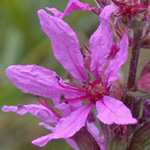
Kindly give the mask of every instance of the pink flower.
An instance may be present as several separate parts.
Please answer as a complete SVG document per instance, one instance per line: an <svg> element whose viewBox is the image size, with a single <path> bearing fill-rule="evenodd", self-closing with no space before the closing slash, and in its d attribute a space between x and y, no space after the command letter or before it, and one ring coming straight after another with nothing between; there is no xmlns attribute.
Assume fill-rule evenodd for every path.
<svg viewBox="0 0 150 150"><path fill-rule="evenodd" d="M71 137L83 127L84 127L87 119L87 117L93 107L95 107L97 112L97 118L102 122L109 125L114 123L121 125L130 124L134 124L138 121L132 117L132 115L130 111L121 101L116 99L109 96L109 89L111 85L111 82L118 80L118 72L120 68L125 62L127 58L128 39L127 35L124 35L120 43L120 45L113 43L113 35L110 26L110 15L115 11L114 7L110 5L105 7L102 12L100 16L100 20L101 24L91 37L89 41L89 48L91 51L91 57L90 72L85 69L82 55L79 48L79 42L75 33L62 19L50 15L43 10L39 10L38 13L42 29L47 35L50 39L54 54L57 59L62 65L71 75L73 79L77 85L69 83L65 83L55 72L51 71L39 66L33 65L29 65L25 66L21 65L14 65L7 68L6 73L8 77L14 85L22 91L28 93L39 96L48 98L52 98L53 102L56 107L60 109L64 117L60 119L53 130L53 133L47 135L39 138L33 141L32 143L39 146L43 146L49 141L53 139L64 138L66 139ZM90 102L82 106L82 102L87 100ZM90 80L91 75L89 74L93 74L93 80ZM11 109L8 111L14 111Z"/></svg>

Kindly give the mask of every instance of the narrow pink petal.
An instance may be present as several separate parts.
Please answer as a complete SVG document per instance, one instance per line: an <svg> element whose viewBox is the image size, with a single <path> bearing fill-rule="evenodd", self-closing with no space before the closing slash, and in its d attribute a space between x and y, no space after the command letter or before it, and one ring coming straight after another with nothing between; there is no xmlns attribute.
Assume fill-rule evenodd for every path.
<svg viewBox="0 0 150 150"><path fill-rule="evenodd" d="M115 123L115 124L124 125L129 124L133 124L137 123L137 120L136 119L132 117L131 111L123 104L124 103L120 101L108 96L104 96L103 100L99 101L96 102L96 106L97 114L98 114L97 116L99 120L105 124L109 124L108 125Z"/></svg>
<svg viewBox="0 0 150 150"><path fill-rule="evenodd" d="M72 112L76 110L77 109L82 106L82 102L78 102L78 103L71 104L67 104L67 105L64 103L59 104L55 106L56 108L60 110L62 115L64 116L62 117L66 117L70 115L71 113Z"/></svg>
<svg viewBox="0 0 150 150"><path fill-rule="evenodd" d="M110 27L110 16L115 10L114 6L110 5L108 6L106 6L102 11L100 15L100 26L98 28L91 37L89 43L90 48L92 53L91 56L91 67L90 65L91 70L93 73L95 77L95 78L99 78L102 70L105 65L107 61L107 58L110 52L113 42L113 34Z"/></svg>
<svg viewBox="0 0 150 150"><path fill-rule="evenodd" d="M76 150L80 150L79 149L75 142L71 139L68 138L64 140L66 140L66 141L70 146ZM40 121L39 126L42 126L47 129L51 131L52 133L54 131L54 127L50 126L50 125L43 122L41 122Z"/></svg>
<svg viewBox="0 0 150 150"><path fill-rule="evenodd" d="M76 150L79 150L78 146L76 144L72 139L68 138L64 140L66 140L66 141L70 146ZM40 126L42 126L47 129L51 131L52 133L54 131L54 127L53 127L50 125L43 122L39 123Z"/></svg>
<svg viewBox="0 0 150 150"><path fill-rule="evenodd" d="M25 93L29 93L34 95L39 96L50 98L52 98L55 105L59 104L59 99L61 94L64 94L66 98L69 96L71 97L78 96L81 94L82 94L82 92L77 90L71 90L67 87L69 87L69 85L65 84L61 78L59 76L59 82L58 80L58 76L54 71L48 70L42 67L35 65L24 65L26 66L20 65L14 65L7 68L6 73L11 82L19 89L23 92ZM60 86L63 85L64 87ZM61 84L61 85L59 84L60 82Z"/></svg>
<svg viewBox="0 0 150 150"><path fill-rule="evenodd" d="M68 144L73 148L76 150L80 150L79 149L76 144L72 139L66 138L68 139L65 139ZM43 122L39 123L39 126L42 126L47 129L51 131L52 133L54 131L54 127L53 127L50 125Z"/></svg>
<svg viewBox="0 0 150 150"><path fill-rule="evenodd" d="M55 8L46 7L47 10L53 13L55 17L60 18L60 19L64 17L62 17L63 15L63 13Z"/></svg>
<svg viewBox="0 0 150 150"><path fill-rule="evenodd" d="M59 118L53 114L50 110L45 107L41 105L33 104L29 104L31 105L23 105L22 104L22 109L26 109L29 114L30 112L30 114L35 116L39 118L48 123L51 123L55 125L59 120ZM21 107L19 108L20 110L21 108Z"/></svg>
<svg viewBox="0 0 150 150"><path fill-rule="evenodd" d="M20 115L25 115L23 114L30 113L32 115L37 117L48 123L57 124L57 123L59 120L59 118L58 118L49 110L43 106L41 105L33 104L29 104L31 105L24 105L12 106L8 106L4 105L2 109L2 111L7 112L14 112Z"/></svg>
<svg viewBox="0 0 150 150"><path fill-rule="evenodd" d="M76 150L80 150L79 149L77 145L72 139L68 138L66 139L65 139L68 144L73 148Z"/></svg>
<svg viewBox="0 0 150 150"><path fill-rule="evenodd" d="M64 140L66 140L66 141L70 146L76 150L79 150L78 146L76 144L72 139L68 138ZM50 125L43 122L39 123L40 126L42 126L47 129L51 131L52 133L54 131L54 127L53 127Z"/></svg>
<svg viewBox="0 0 150 150"><path fill-rule="evenodd" d="M128 40L128 36L125 34L122 38L122 39L120 43L120 49L117 53L115 57L111 60L109 65L105 72L106 80L107 78L108 83L112 82L118 79L118 72L122 65L126 62L128 55L128 47L129 43Z"/></svg>
<svg viewBox="0 0 150 150"><path fill-rule="evenodd" d="M79 48L79 42L75 33L70 27L69 25L62 20L58 18L52 16L47 13L43 10L39 10L38 13L42 29L47 35L50 39L52 46L54 54L57 59L67 71L71 73L75 78L82 82L83 81L88 79L88 77L85 70L83 62L83 58Z"/></svg>
<svg viewBox="0 0 150 150"><path fill-rule="evenodd" d="M2 107L2 111L5 112L14 112L18 114L19 115L23 115L27 113L27 110L25 109L19 109L19 107L17 106L9 106L5 105Z"/></svg>
<svg viewBox="0 0 150 150"><path fill-rule="evenodd" d="M46 123L42 122L38 124L40 125L38 126L42 126L47 129L51 131L52 133L54 129L55 128L50 125Z"/></svg>
<svg viewBox="0 0 150 150"><path fill-rule="evenodd" d="M53 14L54 12L55 17L62 18L63 18L72 12L76 10L81 11L90 10L88 11L97 10L97 8L93 7L92 8L89 4L85 4L77 0L70 0L64 12L63 13L59 11L55 8L50 8L46 7L46 9L52 12Z"/></svg>
<svg viewBox="0 0 150 150"><path fill-rule="evenodd" d="M98 129L96 125L93 123L87 123L87 128L88 130L97 142L99 145L99 146L103 144L103 140L100 138L100 134Z"/></svg>
<svg viewBox="0 0 150 150"><path fill-rule="evenodd" d="M93 106L92 104L88 104L88 105L80 107L80 108L70 114L71 115L65 118L60 119L60 121L56 126L54 132L48 135L40 137L41 138L36 139L33 141L32 142L32 143L41 147L46 145L47 143L48 142L53 139L66 138L67 138L71 137L83 127L85 126L85 122L90 111Z"/></svg>
<svg viewBox="0 0 150 150"><path fill-rule="evenodd" d="M71 108L70 104L62 103L59 104L54 107L60 110L63 117L66 117L70 115L72 111Z"/></svg>

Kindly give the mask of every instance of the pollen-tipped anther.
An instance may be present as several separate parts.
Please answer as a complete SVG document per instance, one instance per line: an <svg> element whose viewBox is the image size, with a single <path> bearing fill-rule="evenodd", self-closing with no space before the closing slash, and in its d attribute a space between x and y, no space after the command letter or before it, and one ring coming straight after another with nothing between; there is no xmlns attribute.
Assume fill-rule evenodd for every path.
<svg viewBox="0 0 150 150"><path fill-rule="evenodd" d="M60 78L61 77L56 76L56 77L58 80L59 82Z"/></svg>
<svg viewBox="0 0 150 150"><path fill-rule="evenodd" d="M64 94L61 94L60 96L59 103L66 102L64 103L68 104L68 102L65 98Z"/></svg>

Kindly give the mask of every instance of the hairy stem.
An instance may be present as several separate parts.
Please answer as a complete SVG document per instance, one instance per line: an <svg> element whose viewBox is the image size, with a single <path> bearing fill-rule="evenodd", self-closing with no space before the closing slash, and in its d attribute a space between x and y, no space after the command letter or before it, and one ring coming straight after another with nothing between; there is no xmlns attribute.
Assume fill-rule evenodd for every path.
<svg viewBox="0 0 150 150"><path fill-rule="evenodd" d="M129 70L127 84L127 89L130 90L134 87L135 83L136 75L137 67L139 55L141 45L142 31L144 30L140 29L138 30L134 30L133 39L131 52L131 56Z"/></svg>

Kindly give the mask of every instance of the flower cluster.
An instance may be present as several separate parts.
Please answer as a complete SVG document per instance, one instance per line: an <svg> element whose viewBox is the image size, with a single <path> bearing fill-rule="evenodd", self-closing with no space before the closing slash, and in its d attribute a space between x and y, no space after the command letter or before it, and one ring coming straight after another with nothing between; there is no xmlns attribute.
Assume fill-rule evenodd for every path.
<svg viewBox="0 0 150 150"><path fill-rule="evenodd" d="M129 107L131 106L125 100L128 96L124 96L119 83L119 71L128 58L128 50L129 42L127 34L125 33L120 36L120 41L114 42L113 39L113 33L110 24L110 15L121 16L122 21L124 16L127 20L133 23L132 19L140 13L145 13L148 4L142 4L144 5L126 3L125 1L121 2L115 0L111 1L120 8L119 13L114 5L108 5L103 8L99 8L92 7L88 4L84 4L77 0L70 0L64 12L63 13L54 8L45 8L54 14L54 17L42 9L38 11L40 22L42 29L50 39L54 54L56 58L62 65L64 69L68 72L68 76L64 80L55 72L36 65L13 65L8 67L6 71L7 76L14 85L23 92L32 94L36 96L37 100L40 104L21 105L15 106L3 106L2 111L7 112L11 111L21 115L28 113L40 118L44 121L39 124L51 131L51 133L36 139L32 141L32 143L41 147L46 145L50 140L55 139L63 138L75 149L82 149L79 140L84 132L84 136L88 135L92 137L96 149L105 149L107 142L107 136L104 130L109 128L110 134L113 134L113 138L119 139L131 133L127 128L128 124L130 126L137 123L137 119L133 117ZM62 20L66 16L74 10L82 11L86 10L94 12L99 15L100 24L95 32L90 36L89 43L82 52L81 50L77 36L68 24ZM99 121L103 133L104 139L100 138L98 129L95 124L95 120ZM117 86L117 93L121 96L114 96L115 86ZM52 100L54 107L49 104L47 98L53 99ZM141 88L143 76L138 83L138 88ZM59 114L57 110L61 112Z"/></svg>

